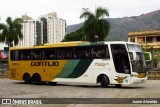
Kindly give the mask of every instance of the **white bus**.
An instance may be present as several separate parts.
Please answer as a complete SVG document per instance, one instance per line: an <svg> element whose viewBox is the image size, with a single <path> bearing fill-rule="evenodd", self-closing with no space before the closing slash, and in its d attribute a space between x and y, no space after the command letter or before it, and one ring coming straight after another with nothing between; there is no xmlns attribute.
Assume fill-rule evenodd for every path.
<svg viewBox="0 0 160 107"><path fill-rule="evenodd" d="M147 78L147 73L146 64L143 52L140 46L137 44L129 42L123 42L117 41L119 42L99 42L95 43L83 42L64 42L52 44L46 44L42 46L24 47L14 47L10 48L9 57L9 78L15 80L23 80L27 83L39 84L42 82L54 83L61 82L70 82L87 83L91 83L96 84L100 83L102 87L108 87L108 85L116 85L117 87L121 87L121 85L126 84L130 85L131 84L135 84L142 83L146 82Z"/></svg>

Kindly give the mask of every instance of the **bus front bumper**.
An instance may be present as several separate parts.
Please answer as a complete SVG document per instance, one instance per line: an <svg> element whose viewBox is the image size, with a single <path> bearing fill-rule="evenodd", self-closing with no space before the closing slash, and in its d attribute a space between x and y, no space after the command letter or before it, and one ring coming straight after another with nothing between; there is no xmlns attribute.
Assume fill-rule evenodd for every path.
<svg viewBox="0 0 160 107"><path fill-rule="evenodd" d="M131 84L136 84L145 83L147 81L147 77L143 78L131 77Z"/></svg>

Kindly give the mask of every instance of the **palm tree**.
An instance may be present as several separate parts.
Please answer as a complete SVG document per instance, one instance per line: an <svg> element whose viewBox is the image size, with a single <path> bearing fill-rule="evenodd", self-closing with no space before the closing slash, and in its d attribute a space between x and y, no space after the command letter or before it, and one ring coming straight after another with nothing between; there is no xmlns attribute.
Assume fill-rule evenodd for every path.
<svg viewBox="0 0 160 107"><path fill-rule="evenodd" d="M17 45L20 39L22 39L23 36L21 31L22 27L21 25L22 21L22 20L21 18L17 18L14 20L13 21L11 17L7 17L6 22L6 24L2 23L0 23L0 42L6 43L8 46L8 48L13 46L13 42L15 46L16 45Z"/></svg>
<svg viewBox="0 0 160 107"><path fill-rule="evenodd" d="M108 34L109 32L110 25L108 21L105 19L104 18L105 16L109 16L109 13L107 9L100 7L99 7L95 10L95 14L88 10L83 11L81 15L80 14L80 18L85 18L85 21L82 27L83 28L85 33L87 36L87 40L91 41L93 41L91 42L96 41L96 37L97 39L97 40L101 41L105 41L104 40Z"/></svg>

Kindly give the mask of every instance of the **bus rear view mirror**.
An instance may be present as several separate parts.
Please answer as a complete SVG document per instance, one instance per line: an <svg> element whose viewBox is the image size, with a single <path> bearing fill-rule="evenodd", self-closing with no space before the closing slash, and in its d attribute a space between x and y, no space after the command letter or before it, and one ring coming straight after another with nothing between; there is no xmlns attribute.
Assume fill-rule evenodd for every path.
<svg viewBox="0 0 160 107"><path fill-rule="evenodd" d="M136 53L134 52L129 52L130 58L131 61L136 60Z"/></svg>
<svg viewBox="0 0 160 107"><path fill-rule="evenodd" d="M147 62L152 60L152 56L150 52L144 52L144 56L146 61Z"/></svg>

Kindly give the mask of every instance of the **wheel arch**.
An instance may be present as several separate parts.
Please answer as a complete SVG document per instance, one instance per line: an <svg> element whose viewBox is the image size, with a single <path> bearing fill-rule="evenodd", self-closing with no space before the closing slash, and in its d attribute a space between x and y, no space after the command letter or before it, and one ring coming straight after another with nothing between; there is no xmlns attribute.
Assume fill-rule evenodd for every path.
<svg viewBox="0 0 160 107"><path fill-rule="evenodd" d="M35 73L32 75L32 79L33 78L39 77L41 80L41 77L39 73Z"/></svg>
<svg viewBox="0 0 160 107"><path fill-rule="evenodd" d="M29 75L31 78L31 75L27 72L26 71L23 75L23 81L25 77L25 76Z"/></svg>
<svg viewBox="0 0 160 107"><path fill-rule="evenodd" d="M109 79L108 75L104 74L99 74L97 77L97 78L96 82L99 83L101 82L101 78L103 78L103 76L106 76L108 79L110 85L110 77Z"/></svg>
<svg viewBox="0 0 160 107"><path fill-rule="evenodd" d="M23 78L24 82L28 84L32 83L32 79L30 74L27 72L23 74Z"/></svg>
<svg viewBox="0 0 160 107"><path fill-rule="evenodd" d="M38 85L39 85L43 82L40 80L42 80L40 74L38 73L34 73L32 76L33 84Z"/></svg>

